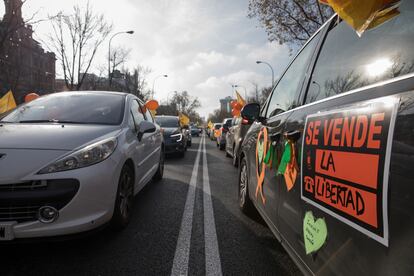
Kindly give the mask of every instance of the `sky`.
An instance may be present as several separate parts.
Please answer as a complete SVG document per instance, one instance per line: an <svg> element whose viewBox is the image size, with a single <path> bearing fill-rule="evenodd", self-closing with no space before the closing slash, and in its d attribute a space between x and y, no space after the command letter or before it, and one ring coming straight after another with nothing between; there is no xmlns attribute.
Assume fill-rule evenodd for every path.
<svg viewBox="0 0 414 276"><path fill-rule="evenodd" d="M134 30L134 35L120 35L113 40L112 47L121 46L132 50L126 66L132 68L139 64L151 68L152 72L148 77L149 88L152 88L153 80L159 75L168 74L168 78L157 78L155 85L155 98L161 102L172 96L173 91L188 91L191 96L199 99L202 106L198 111L203 116L207 117L214 109L219 108L219 99L234 95L231 85L235 84L245 87L248 94L252 94L254 81L261 87L271 86L271 71L266 65L256 65L256 60L263 60L272 64L277 78L286 66L290 58L288 48L275 42L269 43L265 30L259 25L258 20L248 18L248 0L119 0L115 1L103 0L89 0L95 12L105 15L106 19L114 25L114 32ZM28 0L24 7L23 15L27 17L36 12L38 20L61 11L69 13L74 5L86 6L87 0ZM45 41L51 30L50 22L45 21L35 26L35 38ZM104 42L93 65L92 72L107 62L108 43ZM241 95L245 93L244 88L239 88ZM4 13L4 7L0 5L0 13Z"/></svg>

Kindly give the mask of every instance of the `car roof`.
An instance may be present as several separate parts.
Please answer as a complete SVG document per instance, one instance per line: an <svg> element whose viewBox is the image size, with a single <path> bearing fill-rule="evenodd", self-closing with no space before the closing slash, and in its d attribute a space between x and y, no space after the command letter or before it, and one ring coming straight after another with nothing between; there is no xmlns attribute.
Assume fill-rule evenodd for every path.
<svg viewBox="0 0 414 276"><path fill-rule="evenodd" d="M167 118L178 119L179 117L178 116L164 115L156 115L155 118Z"/></svg>
<svg viewBox="0 0 414 276"><path fill-rule="evenodd" d="M65 91L63 92L58 92L48 95L70 94L93 94L98 95L107 94L123 96L131 95L128 93L122 92L104 91Z"/></svg>

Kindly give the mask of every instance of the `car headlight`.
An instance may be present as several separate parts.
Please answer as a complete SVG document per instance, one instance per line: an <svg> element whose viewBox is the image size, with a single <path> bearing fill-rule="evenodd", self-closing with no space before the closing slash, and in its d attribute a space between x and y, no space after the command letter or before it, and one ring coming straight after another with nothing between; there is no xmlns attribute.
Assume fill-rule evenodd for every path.
<svg viewBox="0 0 414 276"><path fill-rule="evenodd" d="M77 169L93 165L103 161L109 157L114 151L117 145L117 138L109 138L111 139L106 139L85 147L69 155L62 158L47 166L38 172L38 174L45 174L52 173Z"/></svg>
<svg viewBox="0 0 414 276"><path fill-rule="evenodd" d="M184 136L180 133L176 134L174 134L169 137L174 138L178 139L175 141L178 142L182 141L183 137Z"/></svg>

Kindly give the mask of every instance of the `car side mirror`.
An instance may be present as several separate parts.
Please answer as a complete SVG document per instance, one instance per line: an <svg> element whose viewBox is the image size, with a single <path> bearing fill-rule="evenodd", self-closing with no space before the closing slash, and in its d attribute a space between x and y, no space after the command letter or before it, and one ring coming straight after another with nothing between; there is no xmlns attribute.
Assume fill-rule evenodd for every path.
<svg viewBox="0 0 414 276"><path fill-rule="evenodd" d="M250 124L251 123L259 119L260 115L260 104L256 103L251 103L246 105L245 105L241 111L241 114L242 118L248 120Z"/></svg>
<svg viewBox="0 0 414 276"><path fill-rule="evenodd" d="M147 133L154 133L156 130L156 126L152 123L147 121L143 121L139 124L138 128L138 132L137 137L138 135L138 140L141 141L144 134Z"/></svg>

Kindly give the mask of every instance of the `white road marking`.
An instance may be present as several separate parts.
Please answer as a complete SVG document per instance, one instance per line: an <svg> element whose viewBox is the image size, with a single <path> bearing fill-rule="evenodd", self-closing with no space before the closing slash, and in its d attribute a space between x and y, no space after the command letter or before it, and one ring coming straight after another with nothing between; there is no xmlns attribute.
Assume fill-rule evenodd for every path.
<svg viewBox="0 0 414 276"><path fill-rule="evenodd" d="M188 275L189 260L191 239L193 219L194 206L195 200L195 193L200 157L202 146L204 142L204 137L200 143L193 169L188 191L183 215L179 234L175 253L171 275L175 276L178 275Z"/></svg>
<svg viewBox="0 0 414 276"><path fill-rule="evenodd" d="M212 203L208 169L207 158L205 143L203 141L203 185L204 221L204 228L205 250L205 262L206 274L207 276L214 275L222 275L222 271L216 230L213 207Z"/></svg>

